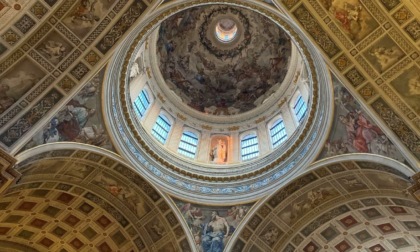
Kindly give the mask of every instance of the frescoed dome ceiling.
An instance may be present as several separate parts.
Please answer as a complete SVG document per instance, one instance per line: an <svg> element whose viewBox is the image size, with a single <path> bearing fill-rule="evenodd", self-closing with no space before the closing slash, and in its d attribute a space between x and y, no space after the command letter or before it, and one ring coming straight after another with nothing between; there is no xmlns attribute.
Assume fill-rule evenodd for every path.
<svg viewBox="0 0 420 252"><path fill-rule="evenodd" d="M217 115L228 115L241 113L251 110L260 104L275 91L282 82L287 72L291 50L291 44L289 38L281 28L263 15L243 8L223 5L212 5L192 8L176 14L166 20L161 24L157 44L157 52L160 68L167 85L187 104L200 112Z"/></svg>
<svg viewBox="0 0 420 252"><path fill-rule="evenodd" d="M232 0L216 1L164 0L0 0L0 251L202 251L194 223L207 224L214 209L234 227L224 251L381 251L402 252L420 251L420 194L412 195L405 190L413 181L408 176L420 171L420 90L418 73L420 69L420 2L415 0L325 0L320 1L290 0ZM120 137L109 125L110 117L125 113L115 109L109 114L104 112L110 100L102 78L110 69L110 59L122 56L117 53L136 27L145 26L145 33L159 29L160 22L151 22L157 15L174 22L161 24L175 29L162 35L160 49L156 50L157 43L147 45L155 48L150 55L159 57L157 67L159 74L165 77L168 93L155 89L154 98L174 110L175 121L192 123L206 137L214 133L238 135L269 119L271 112L259 113L267 107L276 110L282 102L271 91L283 89L283 72L292 73L294 53L302 44L284 43L285 54L271 53L287 35L273 29L269 20L284 14L322 55L322 60L337 78L330 87L334 114L322 114L333 119L325 128L329 137L313 149L319 158L302 166L302 170L282 178L283 183L271 188L268 196L255 190L281 173L256 181L247 192L242 182L223 191L236 190L241 192L233 202L228 199L204 194L208 192L221 192L220 185L226 184L220 173L233 171L232 177L244 178L241 172L254 173L253 169L234 170L222 167L204 167L197 178L214 179L216 188L204 187L200 184L186 184L169 176L188 177L191 173L165 155L143 155L127 158L121 151L121 142L134 137L131 131ZM195 13L210 2L232 6L205 24L211 12ZM195 188L192 194L176 195L162 186L162 181L169 181L179 186ZM174 168L167 176L152 165L151 156ZM2 160L4 153L20 161L7 172ZM157 80L152 66L142 66L149 83ZM173 14L188 6L196 6L186 16ZM175 94L182 106L174 106L168 95L171 91ZM74 109L85 112L85 120L78 120ZM130 158L142 161L141 170L131 164ZM269 18L256 17L268 9L273 11ZM245 217L231 213L240 208L247 211ZM270 164L259 171L270 171L276 164ZM15 168L24 173L20 179L13 172ZM194 212L192 221L187 218L188 209ZM273 42L263 49L261 40ZM267 24L255 30L256 21ZM239 118L246 118L247 122L237 126ZM257 83L259 89L248 86L251 81ZM225 68L212 69L212 62ZM395 167L405 175L390 172ZM176 149L178 142L170 142L171 148ZM36 155L44 147L45 155ZM141 171L157 172L149 176ZM147 142L148 148L159 144ZM231 65L242 66L241 72ZM154 181L153 175L164 174ZM119 86L121 77L112 85ZM199 195L204 200L191 199ZM301 76L296 72L290 79ZM202 120L197 114L211 119Z"/></svg>
<svg viewBox="0 0 420 252"><path fill-rule="evenodd" d="M186 5L184 9L165 20L165 15L156 16L154 22L158 25L147 33L139 25L116 53L120 56L113 58L109 65L109 70L104 81L104 88L115 94L105 108L106 113L110 115L110 127L114 128L121 141L121 153L130 157L134 165L148 165L151 169L140 169L173 193L181 196L192 193L205 200L207 194L238 200L237 194L244 200L255 200L244 193L250 190L262 191L281 181L281 177L298 169L315 156L313 152L320 141L313 139L326 136L319 131L325 130L332 103L329 88L329 73L318 52L295 26L281 15L271 20L257 11L246 8L246 3L241 6L209 4L199 7ZM267 124L289 108L299 94L304 97L305 108L302 119L298 123L290 112L283 114L285 123L290 125L289 137L280 148L273 148L269 142L265 143L265 149L249 161L241 156L240 138L247 134L267 135L265 142L269 139ZM183 133L188 130L198 133L199 150L188 159L180 153ZM153 100L151 107L142 113L141 96L144 90ZM221 143L219 155L224 156L219 163L214 157L217 140ZM190 101L199 102L200 110L192 109ZM132 71L133 67L147 69L144 71ZM123 128L133 136L126 138ZM168 118L163 127L157 123ZM270 10L264 10L265 16L270 14ZM218 184L219 180L226 181L223 185ZM212 170L218 170L217 177ZM144 104L150 103L146 97ZM121 115L114 111L124 111Z"/></svg>

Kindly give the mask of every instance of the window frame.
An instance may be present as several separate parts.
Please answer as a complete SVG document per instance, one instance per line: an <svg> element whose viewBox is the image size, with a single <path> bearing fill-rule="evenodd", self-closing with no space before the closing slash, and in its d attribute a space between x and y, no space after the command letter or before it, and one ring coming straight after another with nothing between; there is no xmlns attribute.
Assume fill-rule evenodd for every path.
<svg viewBox="0 0 420 252"><path fill-rule="evenodd" d="M240 156L242 161L248 161L259 157L260 156L259 139L258 135L256 131L248 131L246 132L241 134L239 143L240 147ZM251 145L243 146L244 141L248 141L256 138L256 142L249 144ZM244 154L244 150L248 150L246 149L251 149L251 151ZM255 148L252 152L252 148L256 145L256 151Z"/></svg>
<svg viewBox="0 0 420 252"><path fill-rule="evenodd" d="M271 143L271 147L274 149L278 147L288 139L288 136L285 123L283 117L280 115L271 120L267 126L267 128L269 135ZM272 132L274 128L276 128L280 123L284 126L279 130L273 134ZM274 138L274 137L278 135L279 134L281 135L280 138L275 141ZM284 132L284 134L281 133Z"/></svg>
<svg viewBox="0 0 420 252"><path fill-rule="evenodd" d="M188 128L184 128L178 145L177 152L181 155L188 158L194 159L198 156L197 155L199 149L200 139L200 134L195 130ZM187 135L187 137L189 137L195 139L196 141L195 145L190 142L188 142L183 140L184 135ZM184 143L184 145L191 146L194 150L194 152L191 151L184 148L183 149L182 143ZM195 136L188 135L187 134L188 133L190 133ZM189 153L192 156L188 156Z"/></svg>
<svg viewBox="0 0 420 252"><path fill-rule="evenodd" d="M302 94L298 89L293 96L293 97L289 104L294 116L293 116L295 120L298 125L301 124L304 119L305 118L308 111L308 106L307 102L304 98ZM298 105L299 101L302 101L302 106L300 106L300 108L297 112L296 108ZM304 107L304 111L300 116L300 112L303 107Z"/></svg>
<svg viewBox="0 0 420 252"><path fill-rule="evenodd" d="M134 111L135 109L136 114L140 116L141 119L145 117L146 114L152 103L152 101L150 98L149 92L148 92L147 88L143 88L133 103ZM145 98L148 103L147 106L144 105L142 101L141 96L143 95L143 93ZM137 104L137 101L143 108L143 113L140 109Z"/></svg>
<svg viewBox="0 0 420 252"><path fill-rule="evenodd" d="M152 136L159 142L163 144L166 144L167 140L169 139L170 135L172 129L173 121L172 117L165 112L166 111L161 111L157 117L151 131ZM163 119L162 120L168 127L167 131L162 125L161 126L158 122L159 119ZM157 126L166 133L166 136L162 136L158 131L156 128L156 126ZM162 140L163 138L163 142Z"/></svg>

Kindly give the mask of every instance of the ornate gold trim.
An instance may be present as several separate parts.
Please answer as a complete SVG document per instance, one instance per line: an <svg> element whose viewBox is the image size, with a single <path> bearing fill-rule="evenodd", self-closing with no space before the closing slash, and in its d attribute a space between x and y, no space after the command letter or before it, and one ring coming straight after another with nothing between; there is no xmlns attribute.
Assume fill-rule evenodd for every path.
<svg viewBox="0 0 420 252"><path fill-rule="evenodd" d="M20 178L21 174L17 171L14 169L15 163L16 165L17 160L1 149L0 150L0 195L14 182L18 179Z"/></svg>
<svg viewBox="0 0 420 252"><path fill-rule="evenodd" d="M415 199L419 202L420 202L420 172L415 174L411 177L412 182L412 186L411 186L407 189L408 191L412 196Z"/></svg>

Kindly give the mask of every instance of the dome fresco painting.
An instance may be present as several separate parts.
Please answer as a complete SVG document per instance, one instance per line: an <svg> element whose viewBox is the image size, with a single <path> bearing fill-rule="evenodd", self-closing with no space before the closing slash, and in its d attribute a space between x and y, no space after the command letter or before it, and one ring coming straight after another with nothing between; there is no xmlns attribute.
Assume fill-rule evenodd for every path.
<svg viewBox="0 0 420 252"><path fill-rule="evenodd" d="M301 53L297 52L285 31L278 24L258 13L241 7L215 4L191 8L179 12L162 22L147 38L148 47L141 44L130 72L130 95L134 111L141 121L139 127L152 136L152 140L157 140L168 153L198 165L210 164L210 168L220 169L220 165L233 165L265 157L283 145L309 114L308 104L311 100L309 74ZM242 124L242 127L231 125L241 135L236 138L234 134L210 129L205 132L185 118L184 123L176 122L175 118L184 113L195 121L217 127L219 118L229 118L232 124ZM148 74L156 77L156 83L140 81L145 73L140 73L139 67L153 69ZM148 114L149 106L160 109L157 119L150 119ZM276 120L281 119L281 126L277 125L277 129L272 129L273 114ZM158 96L153 105L145 98L144 94L150 97ZM267 117L257 123L250 124L258 116ZM248 111L248 123L239 117ZM156 121L152 127L144 121ZM205 115L213 115L214 121ZM179 142L178 148L173 147ZM196 132L191 134L190 129ZM211 136L206 136L207 131ZM182 137L178 135L182 131Z"/></svg>
<svg viewBox="0 0 420 252"><path fill-rule="evenodd" d="M419 25L420 5L417 1L375 1L371 0L317 1L226 0L222 1L169 0L38 0L34 1L0 0L0 251L109 251L206 252L239 251L243 252L282 251L375 251L408 252L420 250L420 150L418 102L415 98L420 67L417 29ZM268 45L255 43L276 34L274 28L284 33L289 51L287 58L278 65L270 59L282 56L267 53L275 44L273 39ZM175 43L159 46L161 26L169 20L173 21ZM162 59L169 60L167 48L178 72L172 76L162 68ZM203 95L202 109L193 106L190 92ZM195 25L197 37L181 29ZM255 67L237 74L235 65ZM272 74L281 71L285 75L274 84ZM247 80L270 84L256 89ZM208 64L214 64L219 72L210 72ZM264 58L247 52L263 52ZM247 88L255 92L246 98ZM224 83L213 82L221 77ZM191 16L194 10L202 12Z"/></svg>
<svg viewBox="0 0 420 252"><path fill-rule="evenodd" d="M166 187L205 199L207 194L238 200L238 195L250 200L245 191L265 191L280 182L280 178L296 171L315 155L313 146L321 144L319 138L325 138L324 134L316 134L324 129L330 119L323 115L331 110L332 97L328 95L329 75L316 50L305 39L302 33L293 32L294 25L280 16L273 20L243 5L209 4L209 5L185 7L170 15L156 16L156 26L147 33L142 32L140 25L135 32L139 36L130 38L111 64L107 79L107 85L120 80L120 86L109 86L113 94L108 111L117 116L120 108L123 114L111 123L121 137L122 151L131 157L136 166L148 166L148 170L142 170ZM218 27L225 30L226 34L235 35L230 42L220 41L215 32ZM218 179L225 181L222 185L217 184ZM152 101L144 98L144 91ZM122 71L125 77L119 76Z"/></svg>
<svg viewBox="0 0 420 252"><path fill-rule="evenodd" d="M220 5L214 5L192 8L178 13L161 23L157 45L157 53L159 60L159 66L167 85L189 106L201 112L214 115L229 115L241 113L251 110L259 105L277 89L287 73L291 51L290 39L281 28L261 14L242 8ZM219 41L225 39L217 38L220 30L226 32L225 36L228 41Z"/></svg>

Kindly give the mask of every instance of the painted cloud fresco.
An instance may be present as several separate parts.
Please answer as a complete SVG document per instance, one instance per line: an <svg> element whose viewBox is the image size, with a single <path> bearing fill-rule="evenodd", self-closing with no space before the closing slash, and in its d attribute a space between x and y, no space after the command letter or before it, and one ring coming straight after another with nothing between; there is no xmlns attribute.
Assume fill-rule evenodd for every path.
<svg viewBox="0 0 420 252"><path fill-rule="evenodd" d="M399 76L391 82L391 84L397 92L403 99L416 113L420 115L420 74L419 76L420 69L415 65L405 71Z"/></svg>
<svg viewBox="0 0 420 252"><path fill-rule="evenodd" d="M363 53L366 58L373 66L379 73L382 73L388 69L396 63L402 58L404 57L404 53L397 45L389 36L385 36L379 40L375 43L367 50Z"/></svg>
<svg viewBox="0 0 420 252"><path fill-rule="evenodd" d="M320 0L321 4L327 9L341 28L352 41L356 43L360 42L364 38L371 32L378 27L378 24L360 2L359 0Z"/></svg>
<svg viewBox="0 0 420 252"><path fill-rule="evenodd" d="M251 208L253 204L238 205L232 206L204 206L186 202L183 202L179 200L175 200L175 203L183 216L194 237L196 247L197 251L207 252L216 251L223 251L226 244L235 230Z"/></svg>
<svg viewBox="0 0 420 252"><path fill-rule="evenodd" d="M190 9L176 14L161 24L157 46L157 53L162 74L168 86L187 104L198 111L208 114L219 115L231 115L249 111L260 104L275 91L286 76L291 52L291 44L287 35L278 27L268 19L260 15L242 8L233 8L215 5L211 7L199 7ZM238 28L238 36L230 43L219 43L214 35L212 20L217 20L226 16L239 20L237 24L243 28ZM258 29L255 23L263 23L262 29Z"/></svg>
<svg viewBox="0 0 420 252"><path fill-rule="evenodd" d="M0 77L0 114L7 110L11 106L19 99L30 89L35 86L37 82L43 78L45 74L39 67L30 60L25 58L17 64L6 74Z"/></svg>
<svg viewBox="0 0 420 252"><path fill-rule="evenodd" d="M360 105L342 84L333 76L334 89L335 111L333 125L331 129L330 135L319 158L318 159L349 153L368 153L377 154L389 157L402 162L405 160L402 155L384 133L371 119L363 110Z"/></svg>
<svg viewBox="0 0 420 252"><path fill-rule="evenodd" d="M32 140L22 149L28 149L42 144L56 142L68 141L89 144L112 150L113 149L104 125L101 112L102 111L100 98L101 94L101 90L100 90L104 72L102 70L62 109L51 119L49 124L45 126L42 130L35 134Z"/></svg>
<svg viewBox="0 0 420 252"><path fill-rule="evenodd" d="M70 11L68 16L63 20L64 24L68 27L78 36L82 38L95 26L97 25L102 17L106 15L106 11L110 8L115 1L113 0L80 0L72 10Z"/></svg>

